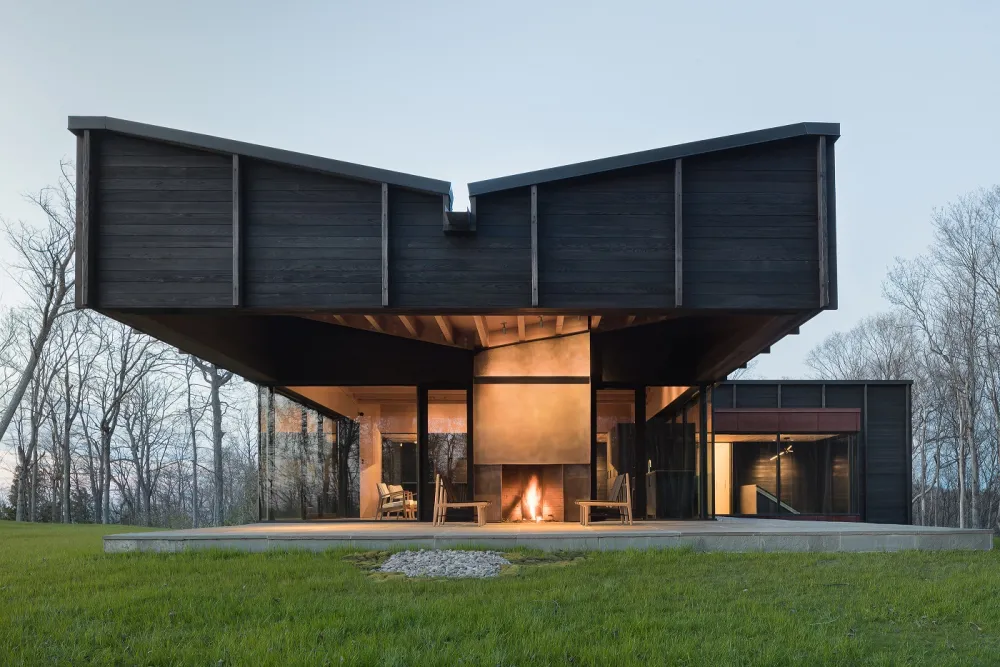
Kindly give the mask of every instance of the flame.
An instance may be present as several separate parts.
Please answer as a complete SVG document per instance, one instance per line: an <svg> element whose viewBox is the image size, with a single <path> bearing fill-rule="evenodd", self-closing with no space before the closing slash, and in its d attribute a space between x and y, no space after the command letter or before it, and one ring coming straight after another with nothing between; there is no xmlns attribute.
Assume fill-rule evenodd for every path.
<svg viewBox="0 0 1000 667"><path fill-rule="evenodd" d="M524 502L529 511L531 520L538 522L542 520L541 511L541 491L537 475L532 475L525 490L524 498Z"/></svg>

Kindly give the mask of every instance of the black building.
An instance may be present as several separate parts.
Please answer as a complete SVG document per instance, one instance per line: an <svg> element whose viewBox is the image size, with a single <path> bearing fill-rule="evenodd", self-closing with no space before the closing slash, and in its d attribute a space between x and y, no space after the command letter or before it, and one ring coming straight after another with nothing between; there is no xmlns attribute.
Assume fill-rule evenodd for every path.
<svg viewBox="0 0 1000 667"><path fill-rule="evenodd" d="M716 508L713 387L735 369L837 302L834 153L838 124L802 123L469 184L471 210L454 212L449 182L104 117L70 117L78 148L78 302L243 376L261 386L261 518L372 517L379 483L400 483L417 494L422 518L429 518L433 475L441 474L452 496L493 500L491 520L512 520L527 484L542 486L541 515L553 520L574 520L577 500L605 494L608 480L624 471L633 474L637 516L711 517ZM806 502L824 516L906 520L877 488L880 474L908 487L908 460L875 470L881 453L851 435L849 504L843 513L842 488ZM782 471L775 478L773 513L789 513L790 481L781 494ZM865 419L877 419L878 406L863 405ZM840 461L837 444L828 457Z"/></svg>

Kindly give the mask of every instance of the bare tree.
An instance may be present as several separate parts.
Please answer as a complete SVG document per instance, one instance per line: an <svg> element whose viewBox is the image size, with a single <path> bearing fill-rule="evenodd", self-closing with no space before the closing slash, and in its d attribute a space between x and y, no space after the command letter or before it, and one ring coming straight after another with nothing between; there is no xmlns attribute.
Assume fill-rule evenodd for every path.
<svg viewBox="0 0 1000 667"><path fill-rule="evenodd" d="M201 360L195 357L191 357L193 363L200 370L209 390L209 398L212 414L213 468L214 501L213 508L213 524L222 525L224 521L224 508L223 449L223 442L225 434L223 428L222 388L233 379L233 373Z"/></svg>
<svg viewBox="0 0 1000 667"><path fill-rule="evenodd" d="M7 224L7 237L18 258L11 275L27 296L29 305L25 310L31 316L25 323L25 332L29 350L26 362L20 370L18 380L7 397L7 404L0 416L0 440L4 437L18 406L31 382L53 325L57 318L72 309L71 296L74 285L72 269L76 246L74 229L76 192L71 167L64 162L59 186L45 188L30 198L47 217L46 227L38 228L22 223L17 225Z"/></svg>

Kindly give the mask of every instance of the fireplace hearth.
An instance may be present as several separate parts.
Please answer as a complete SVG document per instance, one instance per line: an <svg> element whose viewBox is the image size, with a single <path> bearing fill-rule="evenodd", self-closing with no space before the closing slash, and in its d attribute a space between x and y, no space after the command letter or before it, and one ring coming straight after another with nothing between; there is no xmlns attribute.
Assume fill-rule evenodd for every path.
<svg viewBox="0 0 1000 667"><path fill-rule="evenodd" d="M475 466L477 500L489 500L488 520L494 522L557 522L578 520L579 510L574 501L589 498L589 466L570 464L501 464Z"/></svg>

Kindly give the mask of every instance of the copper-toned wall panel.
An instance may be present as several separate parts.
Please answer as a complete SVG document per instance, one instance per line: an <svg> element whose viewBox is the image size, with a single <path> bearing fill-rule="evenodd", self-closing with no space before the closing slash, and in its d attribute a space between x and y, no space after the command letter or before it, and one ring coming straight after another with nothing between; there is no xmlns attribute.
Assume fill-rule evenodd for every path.
<svg viewBox="0 0 1000 667"><path fill-rule="evenodd" d="M581 376L585 377L590 375L590 333L583 333L558 338L544 339L484 350L475 356L474 365L474 372L477 377L518 377L523 376L540 377Z"/></svg>
<svg viewBox="0 0 1000 667"><path fill-rule="evenodd" d="M715 433L853 433L861 430L861 414L859 409L849 408L763 408L759 409L746 408L742 409L717 409L713 410L714 428Z"/></svg>
<svg viewBox="0 0 1000 667"><path fill-rule="evenodd" d="M549 464L590 463L590 384L477 384L474 388L474 418L473 422L476 464Z"/></svg>
<svg viewBox="0 0 1000 667"><path fill-rule="evenodd" d="M809 433L816 432L818 428L817 414L812 411L797 411L793 412L784 412L780 414L779 421L779 432L798 432Z"/></svg>
<svg viewBox="0 0 1000 667"><path fill-rule="evenodd" d="M861 413L859 409L854 409L850 410L829 410L818 414L818 429L821 431L834 432L857 432L861 430Z"/></svg>
<svg viewBox="0 0 1000 667"><path fill-rule="evenodd" d="M776 433L779 429L779 414L772 412L744 412L738 414L738 427L737 432L767 432Z"/></svg>

